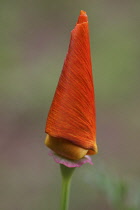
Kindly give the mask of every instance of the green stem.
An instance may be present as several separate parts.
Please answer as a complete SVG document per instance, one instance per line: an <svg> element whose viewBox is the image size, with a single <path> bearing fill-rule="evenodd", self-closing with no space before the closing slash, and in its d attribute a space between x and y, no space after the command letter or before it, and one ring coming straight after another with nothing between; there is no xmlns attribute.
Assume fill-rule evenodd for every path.
<svg viewBox="0 0 140 210"><path fill-rule="evenodd" d="M62 176L62 188L61 199L61 203L60 210L68 210L69 203L69 199L70 187L72 175L75 168L70 168L65 166L61 164L60 163L60 167Z"/></svg>

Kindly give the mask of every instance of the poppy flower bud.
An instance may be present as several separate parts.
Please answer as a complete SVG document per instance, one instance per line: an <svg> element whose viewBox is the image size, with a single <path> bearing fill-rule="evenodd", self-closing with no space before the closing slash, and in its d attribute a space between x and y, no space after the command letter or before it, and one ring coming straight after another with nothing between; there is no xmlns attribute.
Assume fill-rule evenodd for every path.
<svg viewBox="0 0 140 210"><path fill-rule="evenodd" d="M46 130L47 136L45 142L45 144L55 152L60 155L64 157L69 159L76 160L80 159L87 154L91 155L97 153L96 136L96 127L95 104L94 89L92 73L92 69L89 38L88 19L85 11L81 11L77 22L75 27L71 33L71 37L68 52L65 59L62 71L48 116L46 126Z"/></svg>

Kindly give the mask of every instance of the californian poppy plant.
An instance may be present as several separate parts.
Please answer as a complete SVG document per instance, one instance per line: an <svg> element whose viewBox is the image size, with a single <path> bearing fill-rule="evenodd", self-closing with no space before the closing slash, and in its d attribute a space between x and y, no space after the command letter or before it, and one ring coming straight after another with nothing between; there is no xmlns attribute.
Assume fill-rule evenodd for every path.
<svg viewBox="0 0 140 210"><path fill-rule="evenodd" d="M56 90L54 97L48 116L46 126L46 130L47 136L45 140L45 144L52 150L51 155L56 155L57 153L61 159L67 160L71 160L75 163L84 159L87 158L87 162L89 162L89 155L93 155L97 153L96 136L96 120L95 107L94 86L92 73L92 69L90 49L89 33L88 22L88 18L85 11L81 11L78 20L74 29L72 30L68 52L65 59L62 71ZM66 161L61 161L56 158L56 162L62 163Z"/></svg>
<svg viewBox="0 0 140 210"><path fill-rule="evenodd" d="M71 37L68 52L65 59L62 71L56 90L54 97L48 116L46 124L46 130L47 136L45 140L45 144L51 149L50 153L49 153L60 166L62 177L62 190L60 206L60 210L68 210L69 192L71 180L72 175L75 168L79 167L85 163L92 163L90 156L97 153L96 136L96 125L95 106L94 87L92 74L92 70L90 50L89 34L88 23L88 18L85 11L81 11L77 22L75 27L71 33Z"/></svg>

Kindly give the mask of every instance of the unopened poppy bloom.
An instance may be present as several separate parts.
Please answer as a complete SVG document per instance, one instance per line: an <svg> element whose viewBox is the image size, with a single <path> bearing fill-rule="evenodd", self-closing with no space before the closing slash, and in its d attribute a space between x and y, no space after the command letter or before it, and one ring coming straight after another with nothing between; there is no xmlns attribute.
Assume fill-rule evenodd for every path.
<svg viewBox="0 0 140 210"><path fill-rule="evenodd" d="M92 155L97 153L96 137L95 104L94 89L92 73L92 69L89 38L88 19L85 11L81 11L74 29L72 30L68 52L65 59L62 71L48 116L46 126L46 130L47 136L45 140L45 144L52 150L57 154L65 158L73 160L78 160L82 158L86 155Z"/></svg>

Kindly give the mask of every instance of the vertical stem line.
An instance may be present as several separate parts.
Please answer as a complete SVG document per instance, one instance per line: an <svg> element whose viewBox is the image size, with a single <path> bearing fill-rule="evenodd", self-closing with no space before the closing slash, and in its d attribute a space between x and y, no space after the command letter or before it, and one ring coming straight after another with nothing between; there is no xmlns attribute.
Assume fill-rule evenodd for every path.
<svg viewBox="0 0 140 210"><path fill-rule="evenodd" d="M70 187L72 175L75 168L70 168L65 166L61 164L60 163L60 167L62 176L62 188L61 197L60 210L68 210L69 205L69 201Z"/></svg>
<svg viewBox="0 0 140 210"><path fill-rule="evenodd" d="M68 179L63 179L62 182L62 187L61 202L61 210L68 210L69 202L70 187L71 181L71 177L68 181Z"/></svg>

